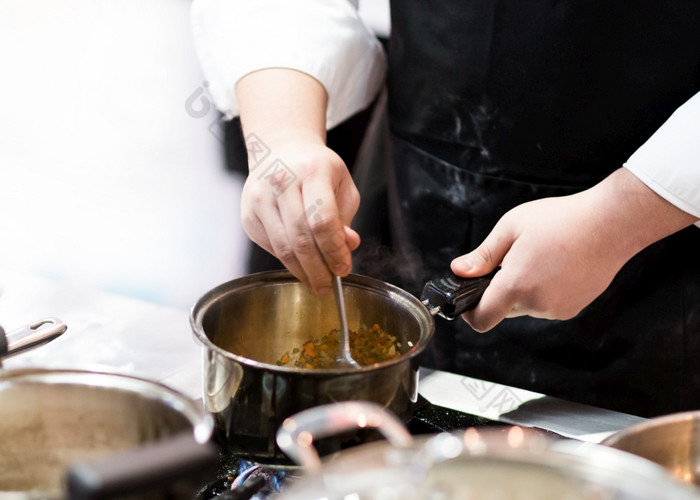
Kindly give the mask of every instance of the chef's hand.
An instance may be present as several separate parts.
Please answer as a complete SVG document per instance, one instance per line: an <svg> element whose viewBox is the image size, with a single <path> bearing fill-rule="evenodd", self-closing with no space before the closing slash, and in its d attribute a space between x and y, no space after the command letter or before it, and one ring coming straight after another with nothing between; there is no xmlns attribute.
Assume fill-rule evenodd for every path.
<svg viewBox="0 0 700 500"><path fill-rule="evenodd" d="M646 246L695 222L696 218L672 205L652 191L629 171L623 167L592 188L571 196L542 199L521 205L506 213L479 247L468 254L456 258L451 264L452 271L463 277L474 277L486 274L500 265L501 269L494 277L476 308L463 314L462 318L478 331L490 330L505 318L525 315L550 319L569 319L575 316L605 290L621 267L635 254Z"/></svg>
<svg viewBox="0 0 700 500"><path fill-rule="evenodd" d="M274 185L275 178L256 171L251 172L244 186L242 197L242 220L244 229L253 241L277 257L294 275L320 293L330 292L330 269L335 274L345 277L351 270L351 251L359 246L360 238L349 226L359 202L359 195L342 160L321 142L305 141L298 138L291 138L287 143L269 143L274 154L296 178L293 183L280 189Z"/></svg>
<svg viewBox="0 0 700 500"><path fill-rule="evenodd" d="M342 159L325 145L325 124L326 92L318 81L300 72L283 69L269 69L252 73L240 80L236 88L240 106L241 119L249 150L249 174L244 186L241 203L243 227L252 240L279 259L297 277L317 292L326 293L331 291L331 273L344 276L350 273L352 266L351 253L360 243L359 235L348 226L359 206L359 194ZM255 153L261 149L270 153L262 159Z"/></svg>

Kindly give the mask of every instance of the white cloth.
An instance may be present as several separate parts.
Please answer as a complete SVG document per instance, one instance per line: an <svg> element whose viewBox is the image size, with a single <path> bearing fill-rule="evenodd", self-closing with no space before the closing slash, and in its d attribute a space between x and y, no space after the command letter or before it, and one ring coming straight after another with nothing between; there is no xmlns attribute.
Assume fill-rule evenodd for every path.
<svg viewBox="0 0 700 500"><path fill-rule="evenodd" d="M655 192L674 205L700 219L700 93L698 93L677 110L655 134L630 157L625 166ZM696 225L700 226L700 220Z"/></svg>
<svg viewBox="0 0 700 500"><path fill-rule="evenodd" d="M383 84L386 67L385 55L377 38L361 19L356 6L346 0L299 0L295 1L255 0L194 0L192 8L192 22L195 46L213 99L218 108L230 118L239 114L234 85L246 74L264 68L291 68L307 73L322 83L329 95L326 125L329 129L368 106Z"/></svg>
<svg viewBox="0 0 700 500"><path fill-rule="evenodd" d="M385 58L380 46L360 18L353 4L346 0L299 0L295 2L268 0L195 0L193 10L195 41L213 97L218 107L230 116L238 114L234 85L246 73L267 67L287 67L306 72L323 83L329 95L327 123L330 128L366 106L381 86L385 71ZM676 112L624 165L665 200L700 219L700 131L700 95L697 95Z"/></svg>

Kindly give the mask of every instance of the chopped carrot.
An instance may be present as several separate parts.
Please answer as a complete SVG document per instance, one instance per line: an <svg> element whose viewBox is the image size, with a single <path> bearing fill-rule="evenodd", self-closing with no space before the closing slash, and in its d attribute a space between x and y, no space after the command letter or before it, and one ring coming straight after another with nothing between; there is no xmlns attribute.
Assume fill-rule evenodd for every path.
<svg viewBox="0 0 700 500"><path fill-rule="evenodd" d="M378 324L374 323L369 329L360 328L349 332L351 353L354 359L362 366L366 366L396 358L400 353L401 344L397 342L397 338L386 333ZM312 369L317 368L331 368L339 347L339 341L336 328L327 334L304 342L301 348L295 346L291 351L292 357L288 351L275 363L280 366L286 365L294 358L294 366L298 368Z"/></svg>

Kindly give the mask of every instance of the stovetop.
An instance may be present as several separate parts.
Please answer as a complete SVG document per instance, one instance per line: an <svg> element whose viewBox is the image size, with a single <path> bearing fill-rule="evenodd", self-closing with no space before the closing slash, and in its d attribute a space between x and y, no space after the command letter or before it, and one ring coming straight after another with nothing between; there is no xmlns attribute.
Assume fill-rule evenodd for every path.
<svg viewBox="0 0 700 500"><path fill-rule="evenodd" d="M263 500L276 493L302 474L302 470L296 466L265 465L254 462L227 452L225 446L219 446L219 459L217 477L202 488L198 495L197 500ZM406 424L409 431L414 436L454 431L471 427L504 426L503 422L494 421L487 418L432 404L421 396L410 421ZM370 434L363 437L369 440L380 438ZM541 431L556 436L557 435L548 431Z"/></svg>

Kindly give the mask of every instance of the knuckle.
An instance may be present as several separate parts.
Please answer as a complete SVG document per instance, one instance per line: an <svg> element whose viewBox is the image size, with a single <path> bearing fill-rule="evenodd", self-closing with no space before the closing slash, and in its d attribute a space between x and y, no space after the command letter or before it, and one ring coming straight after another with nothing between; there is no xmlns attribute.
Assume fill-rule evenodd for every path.
<svg viewBox="0 0 700 500"><path fill-rule="evenodd" d="M349 263L349 259L346 259L345 256L338 253L330 255L326 254L326 261L330 269L337 275L343 276L349 274L352 268L351 264Z"/></svg>
<svg viewBox="0 0 700 500"><path fill-rule="evenodd" d="M242 192L242 196L248 203L253 202L261 202L266 196L269 190L258 182L254 182L249 178L244 184Z"/></svg>
<svg viewBox="0 0 700 500"><path fill-rule="evenodd" d="M477 253L481 259L487 263L491 263L493 259L492 253L491 252L488 246L484 245L480 245L477 249Z"/></svg>
<svg viewBox="0 0 700 500"><path fill-rule="evenodd" d="M257 229L258 224L258 219L253 212L246 210L242 210L240 218L242 226L249 234L251 230Z"/></svg>
<svg viewBox="0 0 700 500"><path fill-rule="evenodd" d="M325 234L333 230L334 225L334 221L329 217L318 214L309 221L309 227L312 233L316 235Z"/></svg>
<svg viewBox="0 0 700 500"><path fill-rule="evenodd" d="M316 245L315 241L311 235L307 233L300 233L294 238L291 250L291 253L299 255L308 255L312 253L316 250Z"/></svg>
<svg viewBox="0 0 700 500"><path fill-rule="evenodd" d="M359 191L354 184L350 190L348 197L350 204L354 212L358 209L360 204L361 198Z"/></svg>
<svg viewBox="0 0 700 500"><path fill-rule="evenodd" d="M287 262L295 257L295 253L293 249L289 246L285 244L275 247L275 253L278 259L283 262Z"/></svg>
<svg viewBox="0 0 700 500"><path fill-rule="evenodd" d="M345 239L344 232L340 231L336 231L331 233L328 238L324 239L321 245L320 245L323 252L330 255L337 255L343 258L346 254L346 243Z"/></svg>
<svg viewBox="0 0 700 500"><path fill-rule="evenodd" d="M343 262L337 262L339 263L334 263L334 267L333 267L335 274L339 275L340 276L345 276L349 274L352 270L352 269L351 265Z"/></svg>

